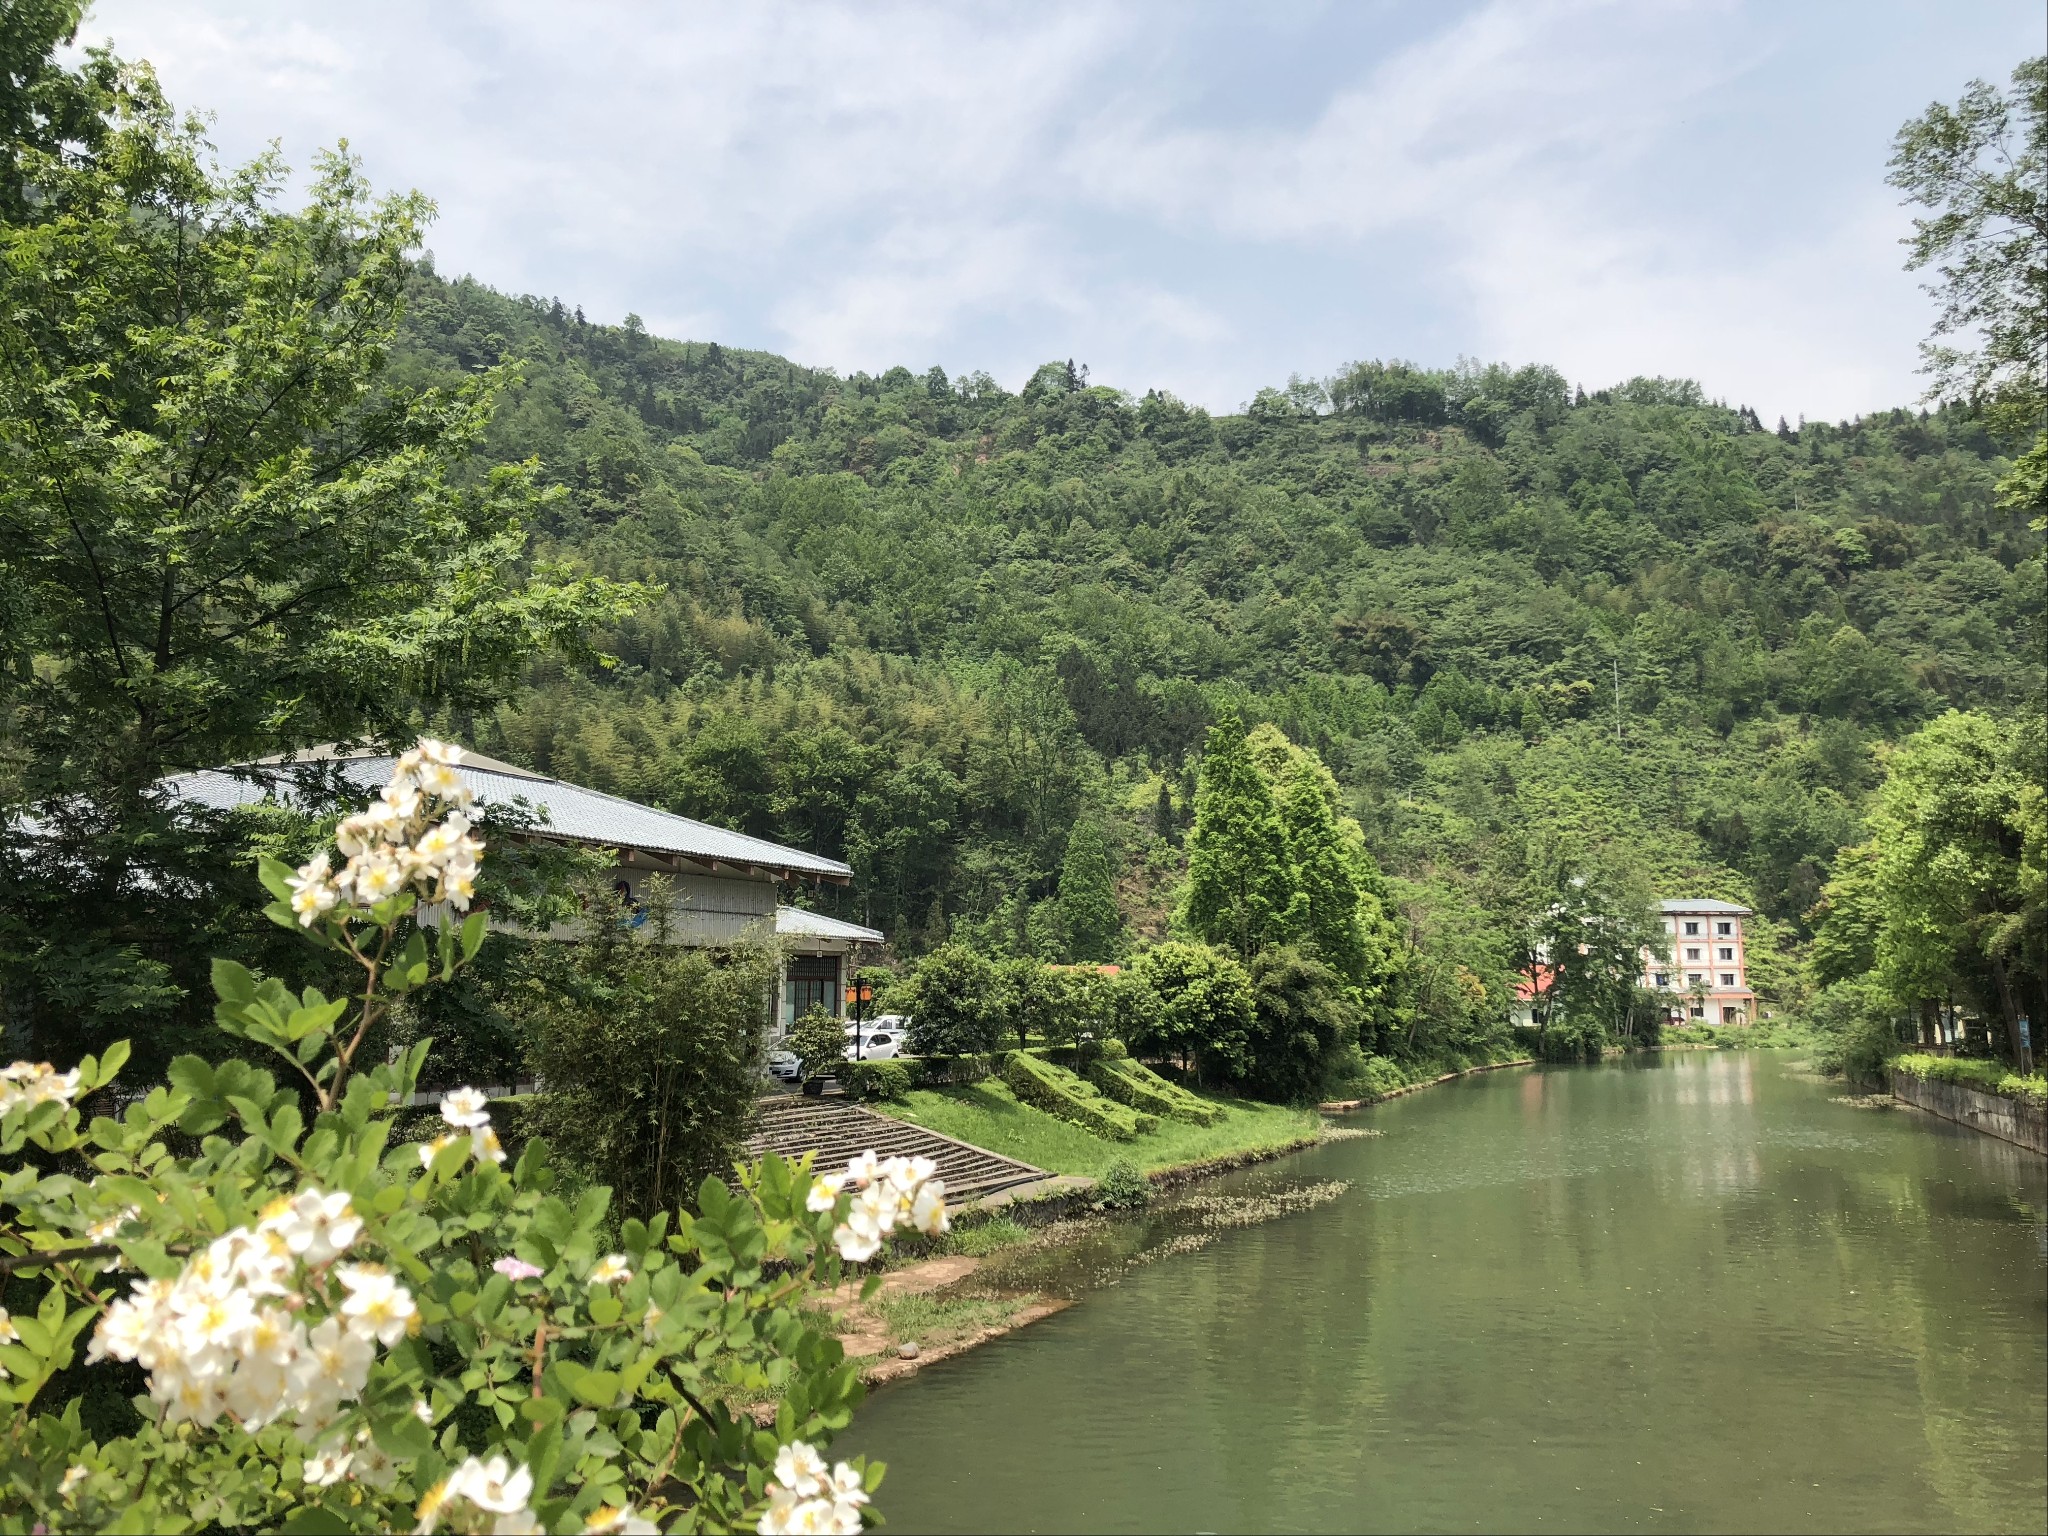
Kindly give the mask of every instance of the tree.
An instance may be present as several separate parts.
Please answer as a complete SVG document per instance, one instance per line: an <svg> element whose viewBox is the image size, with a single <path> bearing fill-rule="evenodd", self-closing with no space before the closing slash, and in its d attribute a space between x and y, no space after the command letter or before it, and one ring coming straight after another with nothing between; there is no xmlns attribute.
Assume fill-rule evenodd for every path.
<svg viewBox="0 0 2048 1536"><path fill-rule="evenodd" d="M1061 868L1058 890L1059 908L1068 948L1066 958L1079 962L1105 962L1115 959L1123 950L1123 918L1115 895L1115 870L1110 847L1100 824L1092 819L1079 822L1070 835Z"/></svg>
<svg viewBox="0 0 2048 1536"><path fill-rule="evenodd" d="M2009 430L2039 430L2048 395L2048 134L2048 57L2035 57L2016 67L2009 94L1981 80L1973 81L1954 107L1937 102L1901 127L1894 141L1889 182L1935 216L1914 219L1907 269L1934 268L1941 280L1927 288L1941 303L1935 336L1978 338L1974 350L1928 342L1923 349L1936 392L1981 403Z"/></svg>
<svg viewBox="0 0 2048 1536"><path fill-rule="evenodd" d="M1206 945L1168 942L1140 955L1132 968L1136 982L1152 995L1153 1006L1144 1010L1145 1034L1129 1043L1140 1048L1155 1045L1178 1057L1183 1073L1198 1069L1204 1077L1230 1079L1241 1075L1250 1065L1254 1006L1249 972L1235 957Z"/></svg>
<svg viewBox="0 0 2048 1536"><path fill-rule="evenodd" d="M416 195L375 200L353 160L325 156L301 210L279 209L285 168L271 155L230 174L214 170L196 124L178 121L148 72L96 56L80 71L11 51L4 151L14 205L0 231L0 798L37 814L0 813L0 902L63 943L6 956L0 989L46 1050L53 1031L91 1040L135 1012L157 1018L197 988L209 909L222 907L222 819L170 804L155 783L167 770L217 765L331 738L397 737L418 714L494 702L541 650L589 656L584 634L636 605L645 589L524 566L522 519L543 501L535 466L472 467L508 371L488 370L456 389L407 389L386 366L429 204ZM76 11L34 5L8 9L0 42L15 51L61 42Z"/></svg>
<svg viewBox="0 0 2048 1536"><path fill-rule="evenodd" d="M2048 1016L2042 993L2048 921L2040 870L2048 860L2048 830L2040 815L2040 786L2044 783L2043 730L2039 719L2003 723L1983 713L1949 711L1909 738L1892 754L1870 821L1873 855L1868 881L1853 873L1829 888L1845 909L1842 921L1858 910L1875 913L1874 955L1877 976L1898 1004L1909 1008L1959 980L2004 1021L2009 1048L2018 1059L2020 1011Z"/></svg>
<svg viewBox="0 0 2048 1536"><path fill-rule="evenodd" d="M905 998L910 1014L908 1040L916 1055L963 1055L991 1051L998 1047L1004 1019L1012 1008L1007 985L994 963L962 944L946 944L922 959L906 982Z"/></svg>
<svg viewBox="0 0 2048 1536"><path fill-rule="evenodd" d="M1369 958L1360 919L1362 900L1351 851L1344 843L1329 802L1334 786L1325 770L1305 758L1289 766L1280 788L1280 813L1302 912L1300 934L1304 947L1329 967L1354 994L1361 994L1368 982Z"/></svg>
<svg viewBox="0 0 2048 1536"><path fill-rule="evenodd" d="M1181 912L1189 930L1207 942L1226 946L1247 959L1266 945L1285 936L1294 917L1293 875L1288 863L1285 833L1269 785L1249 753L1241 718L1227 713L1208 733L1196 792L1195 824L1188 838L1189 868Z"/></svg>
<svg viewBox="0 0 2048 1536"><path fill-rule="evenodd" d="M530 1102L531 1123L585 1182L609 1184L621 1214L645 1220L684 1202L705 1178L727 1172L739 1150L757 1094L774 958L763 949L696 950L668 943L664 933L670 896L657 876L646 883L642 900L657 912L651 941L624 924L602 881L589 890L583 932L574 944L549 944L542 966L543 985L526 999L531 1026L526 1065L547 1088ZM833 1020L834 1060L842 1038Z"/></svg>
<svg viewBox="0 0 2048 1536"><path fill-rule="evenodd" d="M1323 961L1292 946L1276 946L1263 951L1251 964L1249 977L1255 1011L1245 1084L1257 1096L1287 1103L1309 1099L1319 1090L1339 1047L1357 1039L1358 1015L1347 980Z"/></svg>
<svg viewBox="0 0 2048 1536"><path fill-rule="evenodd" d="M801 1071L806 1078L821 1076L836 1070L843 1060L847 1039L844 1023L821 1005L814 1004L793 1022L784 1041L784 1047L798 1057Z"/></svg>

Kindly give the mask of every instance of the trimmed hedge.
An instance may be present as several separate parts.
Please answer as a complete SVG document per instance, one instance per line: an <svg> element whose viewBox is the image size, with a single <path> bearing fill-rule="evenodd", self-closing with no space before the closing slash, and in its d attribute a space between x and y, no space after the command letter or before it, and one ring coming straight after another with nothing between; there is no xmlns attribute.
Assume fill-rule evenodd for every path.
<svg viewBox="0 0 2048 1536"><path fill-rule="evenodd" d="M897 1059L844 1061L836 1073L838 1083L849 1095L868 1100L901 1098L915 1086L915 1077L909 1066Z"/></svg>
<svg viewBox="0 0 2048 1536"><path fill-rule="evenodd" d="M1893 1069L1924 1080L1946 1082L2038 1105L2048 1104L2048 1077L2038 1074L2022 1077L2011 1071L2002 1063L1982 1059L1947 1057L1921 1053L1909 1053L1893 1059L1890 1064Z"/></svg>
<svg viewBox="0 0 2048 1536"><path fill-rule="evenodd" d="M1113 1058L1106 1053L1089 1067L1087 1078L1109 1098L1141 1112L1203 1126L1213 1125L1223 1119L1226 1111L1166 1079L1142 1064L1126 1058Z"/></svg>
<svg viewBox="0 0 2048 1536"><path fill-rule="evenodd" d="M1005 1060L1004 1081L1020 1101L1078 1125L1093 1134L1115 1141L1128 1141L1157 1129L1158 1118L1102 1096L1096 1088L1066 1069L1024 1052L1012 1052Z"/></svg>

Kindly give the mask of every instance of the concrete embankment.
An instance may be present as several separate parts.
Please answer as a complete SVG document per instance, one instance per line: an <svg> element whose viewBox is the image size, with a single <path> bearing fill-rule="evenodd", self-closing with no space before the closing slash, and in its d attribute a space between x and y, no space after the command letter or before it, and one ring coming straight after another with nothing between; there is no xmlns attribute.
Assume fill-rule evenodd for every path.
<svg viewBox="0 0 2048 1536"><path fill-rule="evenodd" d="M1895 1071L1891 1073L1891 1091L1896 1099L1932 1114L2048 1156L2048 1108L1948 1082L1930 1080Z"/></svg>

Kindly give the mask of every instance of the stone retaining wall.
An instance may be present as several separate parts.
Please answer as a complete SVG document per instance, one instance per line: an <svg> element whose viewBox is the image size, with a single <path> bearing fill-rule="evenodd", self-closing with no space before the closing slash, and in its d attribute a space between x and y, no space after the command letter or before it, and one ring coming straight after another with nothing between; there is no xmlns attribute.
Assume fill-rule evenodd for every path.
<svg viewBox="0 0 2048 1536"><path fill-rule="evenodd" d="M1929 1080L1894 1071L1890 1074L1893 1097L1940 1117L1977 1130L2044 1155L2048 1155L2048 1109L1954 1083Z"/></svg>

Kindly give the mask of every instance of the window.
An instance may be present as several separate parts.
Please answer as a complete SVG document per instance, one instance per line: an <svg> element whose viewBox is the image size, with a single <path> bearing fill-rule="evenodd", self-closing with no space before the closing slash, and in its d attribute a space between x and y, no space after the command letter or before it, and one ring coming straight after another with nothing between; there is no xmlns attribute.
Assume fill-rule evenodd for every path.
<svg viewBox="0 0 2048 1536"><path fill-rule="evenodd" d="M1718 958L1726 963L1735 960L1735 953L1732 946L1723 946L1718 949Z"/></svg>
<svg viewBox="0 0 2048 1536"><path fill-rule="evenodd" d="M1688 973L1687 979L1689 984L1700 983L1704 981L1704 976L1700 973Z"/></svg>
<svg viewBox="0 0 2048 1536"><path fill-rule="evenodd" d="M1688 947L1685 952L1685 958L1689 961L1698 961L1701 957L1701 950L1697 947Z"/></svg>
<svg viewBox="0 0 2048 1536"><path fill-rule="evenodd" d="M1722 1020L1724 1024L1733 1024L1740 1022L1740 1010L1737 1006L1724 1005L1722 1009Z"/></svg>
<svg viewBox="0 0 2048 1536"><path fill-rule="evenodd" d="M837 956L792 956L788 962L785 1007L786 1020L792 1022L815 1004L835 1014L839 987L839 961Z"/></svg>
<svg viewBox="0 0 2048 1536"><path fill-rule="evenodd" d="M1669 973L1655 973L1654 980L1655 986L1660 989L1668 987L1669 983Z"/></svg>
<svg viewBox="0 0 2048 1536"><path fill-rule="evenodd" d="M1733 921L1721 921L1716 923L1716 932L1719 937L1730 937L1733 933Z"/></svg>
<svg viewBox="0 0 2048 1536"><path fill-rule="evenodd" d="M1699 923L1695 921L1688 921L1684 923L1684 933L1688 936L1697 936L1700 931Z"/></svg>
<svg viewBox="0 0 2048 1536"><path fill-rule="evenodd" d="M1721 985L1724 987L1733 987L1737 985L1737 978L1735 973L1727 972L1721 973Z"/></svg>
<svg viewBox="0 0 2048 1536"><path fill-rule="evenodd" d="M1705 1010L1703 1006L1695 1004L1690 1009L1690 1016L1694 1018L1705 1018Z"/></svg>

